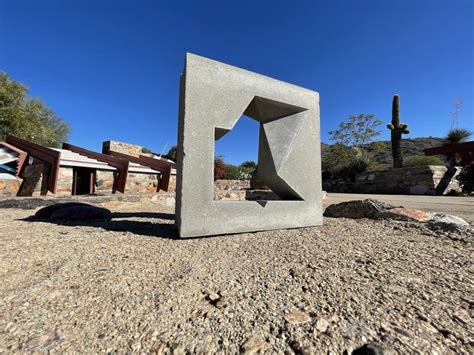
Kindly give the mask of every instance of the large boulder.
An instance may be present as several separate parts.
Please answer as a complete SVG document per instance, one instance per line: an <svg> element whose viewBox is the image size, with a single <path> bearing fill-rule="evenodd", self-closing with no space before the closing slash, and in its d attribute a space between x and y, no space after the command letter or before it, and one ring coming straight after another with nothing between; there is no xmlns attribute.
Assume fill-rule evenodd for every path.
<svg viewBox="0 0 474 355"><path fill-rule="evenodd" d="M331 205L326 208L324 212L324 217L332 217L339 218L341 217L358 219L361 218L374 218L378 213L386 211L397 207L381 201L370 199L366 199L364 200L355 200L343 202Z"/></svg>

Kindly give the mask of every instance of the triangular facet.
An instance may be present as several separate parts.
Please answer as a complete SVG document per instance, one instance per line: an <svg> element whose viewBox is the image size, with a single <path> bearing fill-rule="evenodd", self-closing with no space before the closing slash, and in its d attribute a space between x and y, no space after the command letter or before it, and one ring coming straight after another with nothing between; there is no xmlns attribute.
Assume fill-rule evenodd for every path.
<svg viewBox="0 0 474 355"><path fill-rule="evenodd" d="M274 120L297 113L304 111L307 109L300 107L276 101L261 97L255 96L247 108L244 112L245 115L257 120L261 122L266 122Z"/></svg>
<svg viewBox="0 0 474 355"><path fill-rule="evenodd" d="M302 112L282 118L272 121L263 124L263 129L271 154L277 174L288 157L292 148L292 146L303 124L304 119L308 116L306 112Z"/></svg>

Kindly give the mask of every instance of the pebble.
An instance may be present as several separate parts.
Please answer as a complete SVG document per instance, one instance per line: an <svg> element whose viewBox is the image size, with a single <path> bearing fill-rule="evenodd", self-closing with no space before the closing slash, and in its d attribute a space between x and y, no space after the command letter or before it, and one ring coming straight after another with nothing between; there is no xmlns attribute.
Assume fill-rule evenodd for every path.
<svg viewBox="0 0 474 355"><path fill-rule="evenodd" d="M317 320L316 325L316 329L321 332L325 332L327 329L329 325L329 323L326 319L322 318L321 318Z"/></svg>
<svg viewBox="0 0 474 355"><path fill-rule="evenodd" d="M249 338L242 344L241 349L243 353L248 354L254 354L258 352L267 350L271 349L271 345L260 337L258 336L253 336Z"/></svg>
<svg viewBox="0 0 474 355"><path fill-rule="evenodd" d="M295 325L307 323L311 321L311 320L310 316L306 313L298 311L290 311L288 315L285 318L288 323L292 325Z"/></svg>

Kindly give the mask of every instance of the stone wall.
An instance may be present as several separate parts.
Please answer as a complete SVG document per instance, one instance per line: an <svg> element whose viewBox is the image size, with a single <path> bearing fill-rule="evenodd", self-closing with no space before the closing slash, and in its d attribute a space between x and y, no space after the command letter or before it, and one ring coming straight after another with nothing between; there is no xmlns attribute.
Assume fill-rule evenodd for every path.
<svg viewBox="0 0 474 355"><path fill-rule="evenodd" d="M241 190L250 189L250 181L248 180L235 180L217 179L219 180L215 180L214 185L216 190L228 190L237 191Z"/></svg>
<svg viewBox="0 0 474 355"><path fill-rule="evenodd" d="M98 170L96 172L96 181L95 192L98 194L108 194L112 193L113 189L114 181L114 175L115 175L114 171Z"/></svg>
<svg viewBox="0 0 474 355"><path fill-rule="evenodd" d="M149 174L129 173L127 179L126 188L126 192L131 192L135 193L146 192L150 193L157 192L158 184L158 175L154 174Z"/></svg>
<svg viewBox="0 0 474 355"><path fill-rule="evenodd" d="M106 141L104 142L103 143L103 151L104 153L108 151L113 151L121 153L138 157L142 152L142 146L127 143L115 141Z"/></svg>
<svg viewBox="0 0 474 355"><path fill-rule="evenodd" d="M168 190L168 192L175 192L176 190L176 175L171 175L170 178Z"/></svg>
<svg viewBox="0 0 474 355"><path fill-rule="evenodd" d="M56 195L59 196L68 196L72 194L73 180L73 168L71 167L60 167L58 173L57 184L57 188Z"/></svg>
<svg viewBox="0 0 474 355"><path fill-rule="evenodd" d="M323 181L323 189L329 192L353 193L396 194L431 195L443 195L462 191L462 187L459 182L458 177L461 171L461 167L429 166L423 166L421 167L411 167L378 172L368 172L357 175L355 182L335 181Z"/></svg>
<svg viewBox="0 0 474 355"><path fill-rule="evenodd" d="M0 196L16 196L19 190L22 181L23 180L18 178L11 176L13 177L4 178L0 178Z"/></svg>
<svg viewBox="0 0 474 355"><path fill-rule="evenodd" d="M214 181L214 200L237 200L241 201L248 200L279 200L279 197L275 193L270 190L266 189L251 189L250 182L249 180L230 180L221 179Z"/></svg>

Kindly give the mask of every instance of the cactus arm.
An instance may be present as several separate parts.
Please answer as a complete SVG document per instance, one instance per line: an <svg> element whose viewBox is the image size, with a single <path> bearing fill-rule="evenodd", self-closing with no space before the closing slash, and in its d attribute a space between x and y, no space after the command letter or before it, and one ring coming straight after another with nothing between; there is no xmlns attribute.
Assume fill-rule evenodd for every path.
<svg viewBox="0 0 474 355"><path fill-rule="evenodd" d="M391 130L394 130L396 128L392 125L394 124L389 123L388 125L387 123L387 128Z"/></svg>

